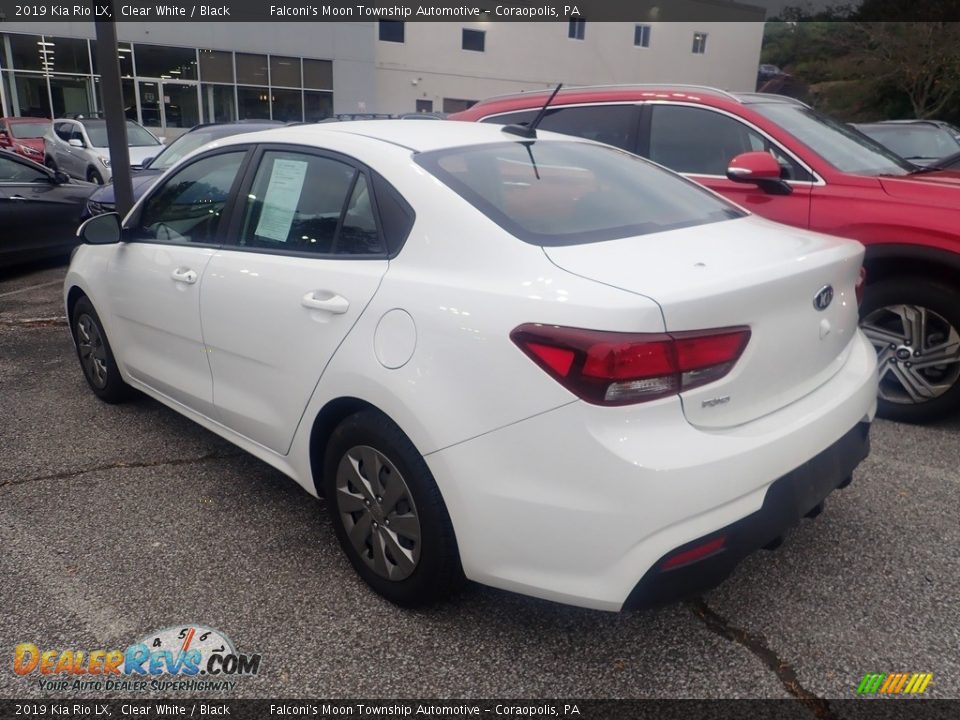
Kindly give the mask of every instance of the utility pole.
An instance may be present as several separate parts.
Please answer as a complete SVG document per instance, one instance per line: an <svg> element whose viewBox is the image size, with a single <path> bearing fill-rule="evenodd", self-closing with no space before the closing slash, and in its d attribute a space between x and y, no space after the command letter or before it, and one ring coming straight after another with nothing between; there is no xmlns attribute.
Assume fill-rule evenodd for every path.
<svg viewBox="0 0 960 720"><path fill-rule="evenodd" d="M97 62L100 75L103 104L110 153L112 176L117 211L123 218L133 205L133 193L126 123L120 74L118 47L113 0L107 0L104 4L109 10L109 16L101 16L95 20L97 47Z"/></svg>

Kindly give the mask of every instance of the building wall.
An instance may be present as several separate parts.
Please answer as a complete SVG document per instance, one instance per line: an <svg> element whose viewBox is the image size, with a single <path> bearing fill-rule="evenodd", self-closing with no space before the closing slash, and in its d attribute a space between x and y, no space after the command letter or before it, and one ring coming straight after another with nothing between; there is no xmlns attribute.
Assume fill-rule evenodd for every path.
<svg viewBox="0 0 960 720"><path fill-rule="evenodd" d="M432 23L406 23L404 43L376 41L376 84L380 112L413 112L418 99L433 101L433 110L442 110L444 97L476 101L495 94L540 89L560 82L570 85L661 82L703 84L730 90L754 90L763 34L763 22L650 22L649 47L634 46L634 23L585 22L583 40L569 39L567 22L520 23L516 22ZM485 52L462 50L460 33L464 27L485 31ZM701 54L692 53L694 32L707 32L706 52Z"/></svg>

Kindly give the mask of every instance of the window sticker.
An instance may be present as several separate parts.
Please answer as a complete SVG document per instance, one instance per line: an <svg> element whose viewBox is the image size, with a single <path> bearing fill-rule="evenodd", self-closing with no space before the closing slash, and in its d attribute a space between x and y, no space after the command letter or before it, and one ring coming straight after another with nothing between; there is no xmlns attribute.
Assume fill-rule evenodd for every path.
<svg viewBox="0 0 960 720"><path fill-rule="evenodd" d="M274 159L270 180L263 202L263 208L255 232L257 236L283 242L287 241L304 183L308 161Z"/></svg>

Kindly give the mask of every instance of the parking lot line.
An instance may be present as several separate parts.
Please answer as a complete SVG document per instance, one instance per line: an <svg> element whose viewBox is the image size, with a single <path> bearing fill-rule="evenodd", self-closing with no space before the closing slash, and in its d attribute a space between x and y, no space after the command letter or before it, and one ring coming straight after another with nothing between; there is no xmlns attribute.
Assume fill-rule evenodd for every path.
<svg viewBox="0 0 960 720"><path fill-rule="evenodd" d="M24 293L37 289L63 283L62 279L55 280L11 291L0 293L0 298L3 298Z"/></svg>

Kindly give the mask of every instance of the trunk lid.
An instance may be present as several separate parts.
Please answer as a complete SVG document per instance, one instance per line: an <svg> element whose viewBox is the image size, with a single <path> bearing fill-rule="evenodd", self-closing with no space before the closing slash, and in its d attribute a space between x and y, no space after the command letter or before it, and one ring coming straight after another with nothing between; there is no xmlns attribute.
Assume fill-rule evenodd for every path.
<svg viewBox="0 0 960 720"><path fill-rule="evenodd" d="M863 256L862 244L802 230L751 217L661 233L591 244L542 248L552 262L568 272L650 298L660 305L668 333L748 325L752 336L741 358L727 375L715 382L681 393L685 415L691 424L709 429L739 425L779 409L818 388L842 367L859 323L855 289ZM827 285L832 288L832 300L822 309L815 308L815 299Z"/></svg>

